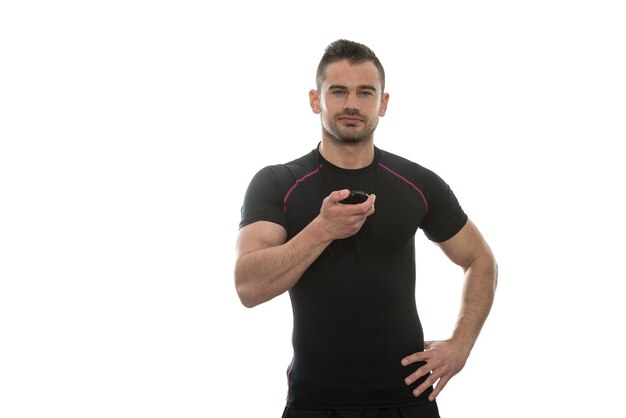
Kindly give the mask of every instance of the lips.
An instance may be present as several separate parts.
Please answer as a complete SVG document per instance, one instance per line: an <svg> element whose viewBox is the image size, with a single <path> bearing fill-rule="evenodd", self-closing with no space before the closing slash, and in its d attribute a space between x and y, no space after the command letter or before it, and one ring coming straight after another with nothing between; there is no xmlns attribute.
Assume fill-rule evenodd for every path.
<svg viewBox="0 0 626 418"><path fill-rule="evenodd" d="M363 122L364 121L360 118L355 117L351 116L341 116L343 117L339 117L339 120L349 123Z"/></svg>

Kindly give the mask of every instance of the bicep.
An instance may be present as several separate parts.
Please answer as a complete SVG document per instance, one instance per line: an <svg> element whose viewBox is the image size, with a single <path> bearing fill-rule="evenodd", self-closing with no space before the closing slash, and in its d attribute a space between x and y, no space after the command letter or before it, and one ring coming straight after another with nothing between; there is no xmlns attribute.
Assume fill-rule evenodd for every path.
<svg viewBox="0 0 626 418"><path fill-rule="evenodd" d="M456 235L446 241L437 244L451 261L460 266L466 270L476 260L483 257L493 257L487 243L478 229L469 218L466 223Z"/></svg>
<svg viewBox="0 0 626 418"><path fill-rule="evenodd" d="M258 221L240 228L236 244L236 250L238 258L258 250L284 244L286 241L287 233L284 227L276 223L267 221Z"/></svg>

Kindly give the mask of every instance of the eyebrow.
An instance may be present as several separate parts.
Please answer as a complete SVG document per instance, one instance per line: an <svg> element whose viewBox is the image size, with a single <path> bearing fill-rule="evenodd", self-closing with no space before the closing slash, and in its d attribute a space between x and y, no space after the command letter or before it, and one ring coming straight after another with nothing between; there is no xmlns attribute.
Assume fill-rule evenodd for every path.
<svg viewBox="0 0 626 418"><path fill-rule="evenodd" d="M361 85L356 88L359 90L370 90L375 91L377 90L374 86L370 85ZM345 86L341 85L332 85L328 87L328 90L338 89L342 90L346 90L349 89Z"/></svg>

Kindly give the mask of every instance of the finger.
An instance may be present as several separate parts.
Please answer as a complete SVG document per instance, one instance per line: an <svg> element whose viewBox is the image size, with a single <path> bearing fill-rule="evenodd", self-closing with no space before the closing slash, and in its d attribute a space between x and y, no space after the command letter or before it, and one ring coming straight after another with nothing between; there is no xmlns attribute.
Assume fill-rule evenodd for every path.
<svg viewBox="0 0 626 418"><path fill-rule="evenodd" d="M429 356L426 353L422 352L417 352L415 353L410 355L406 357L401 360L401 364L404 366L407 366L414 363L427 360Z"/></svg>
<svg viewBox="0 0 626 418"><path fill-rule="evenodd" d="M428 375L431 373L431 369L428 365L424 365L411 374L405 378L405 383L406 385L410 385L417 381L424 376Z"/></svg>
<svg viewBox="0 0 626 418"><path fill-rule="evenodd" d="M329 196L329 202L332 203L338 203L342 200L346 198L350 195L350 191L347 189L343 189L336 191L332 192Z"/></svg>
<svg viewBox="0 0 626 418"><path fill-rule="evenodd" d="M436 398L446 385L450 379L445 377L441 377L437 383L436 386L433 391L428 397L430 401L434 401Z"/></svg>
<svg viewBox="0 0 626 418"><path fill-rule="evenodd" d="M353 207L357 210L359 210L359 213L363 214L368 216L374 212L374 203L375 199L371 195L368 199L363 202L359 204L353 205Z"/></svg>
<svg viewBox="0 0 626 418"><path fill-rule="evenodd" d="M375 209L374 204L375 204L376 196L377 195L371 194L366 202L367 204L368 202L368 211L372 210L370 214L374 213Z"/></svg>
<svg viewBox="0 0 626 418"><path fill-rule="evenodd" d="M433 343L433 341L424 341L424 349L427 350L431 348Z"/></svg>
<svg viewBox="0 0 626 418"><path fill-rule="evenodd" d="M434 374L436 373L430 373L430 376L416 388L413 391L413 395L417 397L418 396L426 391L429 387L433 387L439 378L440 377Z"/></svg>

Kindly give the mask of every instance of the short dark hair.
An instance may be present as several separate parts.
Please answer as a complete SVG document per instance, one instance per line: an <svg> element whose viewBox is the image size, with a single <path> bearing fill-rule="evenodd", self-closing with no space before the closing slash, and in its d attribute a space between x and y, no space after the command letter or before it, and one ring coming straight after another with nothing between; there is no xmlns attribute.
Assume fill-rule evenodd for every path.
<svg viewBox="0 0 626 418"><path fill-rule="evenodd" d="M373 51L365 45L360 43L343 39L338 39L327 46L318 66L316 76L316 86L319 91L325 76L325 71L327 66L332 63L346 59L352 64L359 64L368 61L372 62L378 70L380 77L382 90L384 93L385 81L385 73L382 65L380 61Z"/></svg>

